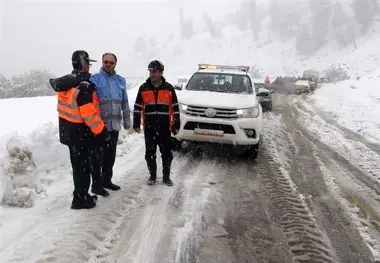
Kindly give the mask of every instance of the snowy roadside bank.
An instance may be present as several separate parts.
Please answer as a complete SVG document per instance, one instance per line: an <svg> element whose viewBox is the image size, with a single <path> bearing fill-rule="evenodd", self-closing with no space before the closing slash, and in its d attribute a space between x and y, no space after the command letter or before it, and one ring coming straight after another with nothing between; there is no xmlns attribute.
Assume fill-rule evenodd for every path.
<svg viewBox="0 0 380 263"><path fill-rule="evenodd" d="M357 138L349 138L345 136L339 128L326 122L319 114L313 111L313 108L304 102L298 101L299 107L297 107L299 116L297 116L298 119L309 132L316 138L336 151L342 156L352 163L356 164L358 168L362 169L368 172L367 174L369 182L367 183L372 184L375 189L380 188L380 156L378 152L368 147L364 142L355 140Z"/></svg>
<svg viewBox="0 0 380 263"><path fill-rule="evenodd" d="M365 137L366 139L376 143L380 143L380 78L380 69L372 74L357 81L350 80L334 84L325 84L306 100L307 103L319 110L324 111L327 117L334 121L338 124L348 129Z"/></svg>
<svg viewBox="0 0 380 263"><path fill-rule="evenodd" d="M314 108L302 100L294 101L294 103L297 113L296 117L299 122L312 137L324 144L318 149L323 151L324 145L331 149L350 163L354 170L348 166L343 170L335 163L336 166L327 166L318 157L319 166L325 177L325 180L334 195L338 197L341 204L350 214L362 237L367 243L368 247L376 260L380 260L380 244L378 240L379 235L376 231L377 219L380 212L378 204L378 194L380 191L380 151L371 147L372 145L358 137L351 137L347 134L339 127L325 121L321 114L314 111ZM358 201L356 196L360 196L363 200ZM375 227L371 228L372 223Z"/></svg>
<svg viewBox="0 0 380 263"><path fill-rule="evenodd" d="M34 206L37 200L42 201L45 197L56 190L51 190L56 185L71 187L71 169L67 147L60 143L59 139L57 123L56 100L55 96L42 97L6 99L0 100L0 122L1 126L0 135L0 202L3 212L8 209L7 205L22 207L30 207ZM137 88L128 90L130 106L132 109L136 95ZM122 131L120 136L123 140L128 135L126 131ZM120 151L126 150L121 148Z"/></svg>

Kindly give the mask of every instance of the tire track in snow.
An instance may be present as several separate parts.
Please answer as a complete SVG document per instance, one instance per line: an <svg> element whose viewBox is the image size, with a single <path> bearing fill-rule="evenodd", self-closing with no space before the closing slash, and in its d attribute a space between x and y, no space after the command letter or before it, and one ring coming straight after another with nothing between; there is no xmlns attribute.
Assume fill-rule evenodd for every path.
<svg viewBox="0 0 380 263"><path fill-rule="evenodd" d="M8 263L15 262L85 262L88 258L91 251L95 249L100 242L112 229L112 224L116 223L121 216L124 210L133 208L137 205L138 199L137 195L142 184L138 174L144 166L145 160L141 158L144 148L144 144L143 140L138 140L134 142L135 148L132 148L124 160L131 164L126 169L127 175L131 174L135 175L135 181L127 180L121 183L122 190L117 192L112 192L110 196L106 198L100 198L96 208L86 211L82 210L76 211L70 210L71 197L71 193L67 195L59 210L55 212L56 217L51 217L44 221L45 226L34 230L30 235L26 237L16 246L12 250L12 254L7 260ZM132 161L137 159L138 161L134 163ZM63 212L60 216L58 212Z"/></svg>
<svg viewBox="0 0 380 263"><path fill-rule="evenodd" d="M264 158L258 159L256 168L258 172L263 179L264 186L270 196L271 204L270 212L273 220L280 225L284 234L295 262L314 262L333 263L338 262L336 258L335 252L328 238L321 230L315 218L310 211L304 199L281 162L275 146L275 136L273 127L264 131L263 136L263 140L266 146L262 152Z"/></svg>
<svg viewBox="0 0 380 263"><path fill-rule="evenodd" d="M275 148L272 149L276 149L276 152L280 159L286 170L290 170L292 166L295 161L295 158L297 153L297 149L296 145L289 135L289 133L285 128L279 127L280 123L277 117L272 113L270 112L265 114L265 118L264 133L270 133L273 139L276 143L270 146ZM271 132L272 128L276 128L275 132ZM262 147L268 147L264 142Z"/></svg>
<svg viewBox="0 0 380 263"><path fill-rule="evenodd" d="M379 233L376 231L377 225L371 226L371 222L379 223L380 207L380 197L373 189L377 187L371 183L366 175L361 171L336 152L317 140L306 132L301 133L304 141L311 145L309 151L314 152L314 159L318 161L319 166L325 181L329 183L330 191L337 198L324 198L323 202L333 206L335 202L340 204L341 208L338 207L330 212L330 217L335 218L336 211L341 211L343 216L340 223L337 218L325 223L327 225L334 226L335 229L340 229L340 231L335 231L329 235L333 243L336 238L335 247L340 248L341 246L343 251L339 253L340 258L345 262L357 262L360 260L364 262L373 262L374 258L380 258L380 243L375 240L379 240ZM359 213L363 212L363 206L369 218L364 217ZM350 248L349 253L342 247L345 245ZM348 220L345 215L347 215L352 219ZM356 233L360 233L360 240ZM358 206L362 211L354 207ZM300 124L294 124L299 127Z"/></svg>
<svg viewBox="0 0 380 263"><path fill-rule="evenodd" d="M333 131L336 132L340 130L340 134L343 134L346 141L353 143L356 148L344 151L341 149L336 149L335 144L327 145L317 137L316 138L306 130L305 136L314 144L319 156L324 159L325 163L330 161L330 166L338 166L341 173L351 176L350 178L344 177L363 188L362 192L371 193L372 198L380 201L380 183L371 177L378 174L379 167L377 167L380 161L380 152L376 152L380 146L367 141L367 140L360 135L348 130L345 132L344 127L340 128L339 124L335 125L326 121ZM297 111L293 115L296 115L298 111L304 114L308 114L311 116L317 115L305 106L305 102L299 101L293 111ZM338 143L342 141L337 135ZM324 158L325 155L330 156L330 159ZM306 123L299 123L300 127ZM330 160L334 160L332 164ZM345 185L348 186L347 182Z"/></svg>
<svg viewBox="0 0 380 263"><path fill-rule="evenodd" d="M167 209L173 196L177 196L177 192L183 190L182 177L187 176L191 176L199 164L199 161L189 158L182 154L173 161L172 172L172 177L175 185L171 188L159 183L153 187L144 185L144 189L141 193L141 205L137 213L126 215L117 232L104 244L112 243L112 245L99 247L92 255L88 262L152 262L167 262L165 259L168 253L168 244L171 240L171 231L176 223L171 213L168 214Z"/></svg>
<svg viewBox="0 0 380 263"><path fill-rule="evenodd" d="M205 180L209 187L207 204L203 207L202 215L198 215L198 219L201 223L197 225L193 225L197 234L197 239L189 239L193 244L197 244L197 246L192 246L197 254L193 255L194 261L189 260L187 261L192 263L197 262L218 263L227 262L229 263L234 262L235 257L232 252L229 243L230 235L227 225L228 224L226 207L223 201L226 196L226 193L221 191L226 182L227 175L224 163L229 163L229 156L227 153L222 159L212 154L206 157L210 163L216 160L221 171L217 171L210 174L203 179L201 174L201 179ZM234 175L236 177L237 173L235 173L230 175L231 179ZM176 250L176 243L172 250ZM180 228L178 233L183 233ZM234 214L235 216L237 212L235 209ZM188 202L192 199L190 196Z"/></svg>
<svg viewBox="0 0 380 263"><path fill-rule="evenodd" d="M336 252L338 258L343 262L370 262L371 254L355 225L351 218L351 214L342 204L341 199L331 187L329 180L330 175L328 170L321 167L322 162L319 156L324 156L332 161L334 158L329 158L325 152L320 154L316 152L317 147L310 141L305 136L291 120L288 120L288 116L283 116L287 121L285 122L296 145L297 151L293 165L288 172L298 189L305 197L308 205L319 225L324 230Z"/></svg>
<svg viewBox="0 0 380 263"><path fill-rule="evenodd" d="M379 243L375 241L378 235L366 230L365 224L362 226L352 207L347 200L350 193L355 193L361 196L366 196L365 200L376 207L378 204L375 193L359 180L357 176L352 175L352 171L357 171L348 162L336 153L331 151L329 147L323 145L306 131L298 122L297 114L294 111L294 103L291 106L285 107L281 110L281 117L286 125L275 129L276 133L280 130L286 128L289 132L296 144L297 152L294 162L294 169L288 170L292 179L297 185L298 189L304 193L307 197L307 201L314 216L320 226L324 229L336 251L337 255L342 262L373 262L371 252L375 257L377 244ZM302 157L297 162L297 155Z"/></svg>
<svg viewBox="0 0 380 263"><path fill-rule="evenodd" d="M184 182L184 185L188 185L191 187L185 187L183 192L182 190L180 194L180 200L183 200L182 203L181 209L177 210L177 214L183 219L183 223L177 229L175 239L171 249L176 252L174 254L173 262L178 263L192 263L197 262L198 255L203 241L202 233L207 227L205 218L209 201L209 196L213 189L212 185L217 183L218 178L222 177L228 172L218 158L213 157L207 154L200 156L202 161L191 177L187 177Z"/></svg>
<svg viewBox="0 0 380 263"><path fill-rule="evenodd" d="M349 138L345 137L343 141L340 133L336 133L337 131L332 127L331 127L333 134L335 137L335 142L331 142L328 146L319 136L314 136L313 132L304 127L308 123L302 120L293 124L299 129L304 131L301 133L313 144L317 152L318 156L327 162L330 160L322 157L329 156L331 160L335 161L329 165L339 166L339 170L344 171L344 175L349 175L353 182L363 188L365 192L371 193L372 197L379 200L380 196L380 185L375 179L371 178L379 173L375 172L380 161L380 156L368 148L367 148L358 141L353 141ZM302 109L295 106L290 114L293 115L293 119L299 119L301 114L308 114L313 117L315 114L309 111L303 111ZM346 145L348 140L349 143L354 143L354 147L352 150L352 145ZM324 136L332 136L327 131Z"/></svg>
<svg viewBox="0 0 380 263"><path fill-rule="evenodd" d="M268 170L270 172L265 183L265 189L271 193L271 203L272 207L271 211L273 220L278 222L282 229L286 238L287 243L289 246L295 262L314 262L333 263L337 262L331 248L328 240L324 234L320 230L318 225L303 200L303 198L297 191L281 166L274 161L268 156L267 163L258 161L257 170L263 177L268 176Z"/></svg>
<svg viewBox="0 0 380 263"><path fill-rule="evenodd" d="M378 220L378 218L374 218L373 210L368 208L366 205L367 201L372 205L369 207L377 207L377 214L380 209L379 201L373 200L369 195L368 191L359 188L353 180L348 176L349 172L346 171L333 160L329 160L328 156L320 156L320 169L324 171L326 181L334 194L340 197L339 201L343 210L347 211L346 213L352 217L351 223L347 223L342 219L343 226L335 233L346 233L346 235L353 236L357 232L352 230L356 229L360 230L358 231L369 250L363 248L362 242L354 243L350 246L349 254L345 251L347 256L351 255L353 259L357 258L362 253L362 259L358 259L354 262L380 262L380 232L376 232L376 227L371 227L371 220ZM360 197L359 203L352 202L351 197L356 198L356 195ZM347 242L348 239L342 237L339 241ZM362 212L367 213L368 218L363 218ZM363 205L365 206L365 211L361 210ZM357 208L358 205L360 209Z"/></svg>
<svg viewBox="0 0 380 263"><path fill-rule="evenodd" d="M226 211L228 211L226 219L227 223L226 229L228 234L230 247L234 255L234 261L222 261L225 262L243 262L258 263L262 262L281 263L292 262L291 254L285 240L280 228L270 219L269 210L270 199L264 188L263 179L256 169L256 162L244 161L238 161L234 164L228 165L226 169L229 170L225 179L226 186L224 198L227 203ZM264 158L260 152L258 159ZM265 177L269 175L269 171L264 175ZM262 148L266 147L264 142Z"/></svg>
<svg viewBox="0 0 380 263"><path fill-rule="evenodd" d="M296 105L295 105L292 111L293 118L301 121L310 135L308 138L319 147L322 147L329 150L333 155L335 159L339 159L347 167L349 167L350 172L363 182L368 187L374 190L380 196L380 155L366 146L365 142L353 140L344 136L341 130L324 122L322 118L315 114L304 110ZM312 118L314 123L318 123L319 130L309 124L316 125L307 120Z"/></svg>

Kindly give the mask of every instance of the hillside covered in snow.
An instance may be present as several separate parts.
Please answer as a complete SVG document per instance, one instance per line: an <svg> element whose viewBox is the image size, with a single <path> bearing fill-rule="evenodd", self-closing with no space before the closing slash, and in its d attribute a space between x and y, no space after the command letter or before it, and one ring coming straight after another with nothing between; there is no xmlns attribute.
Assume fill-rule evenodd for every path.
<svg viewBox="0 0 380 263"><path fill-rule="evenodd" d="M322 71L332 66L341 67L351 76L359 76L372 72L377 65L378 59L375 43L379 42L379 0L339 0L333 1L323 0L319 1L309 0L273 0L269 1L245 0L234 3L224 2L220 4L221 13L210 15L204 11L196 10L186 2L179 2L174 5L168 5L165 9L175 22L179 22L177 27L171 28L159 37L142 35L124 45L119 46L112 44L113 50L119 57L118 73L126 77L129 87L135 86L147 76L146 65L153 59L161 59L166 67L166 74L173 82L178 75L188 75L197 69L197 63L244 64L252 66L259 75L296 75L301 73L304 68L315 68ZM12 77L5 77L0 73L0 98L52 95L51 90L47 86L46 80L49 76L63 73L39 70L38 64L34 63L35 67L29 72ZM214 11L215 4L212 2L205 2L203 8ZM60 60L54 63L70 66L69 61ZM95 63L92 71L97 73L100 63ZM30 87L25 86L26 82L30 83Z"/></svg>
<svg viewBox="0 0 380 263"><path fill-rule="evenodd" d="M129 69L130 74L141 75L146 74L146 64L153 57L161 59L166 65L166 74L174 78L177 75L191 74L196 68L198 63L233 64L245 64L253 67L264 75L289 75L300 74L305 67L318 69L322 71L331 66L343 67L349 75L361 74L372 71L377 64L378 58L375 44L379 39L379 1L368 0L360 1L355 0L327 1L274 0L262 3L255 0L244 1L222 19L218 20L213 20L204 13L203 20L197 21L191 20L192 15L181 8L179 13L180 29L180 35L173 34L165 41L158 41L154 38L138 37L128 59L134 62L133 68ZM367 61L365 65L361 65L363 61Z"/></svg>

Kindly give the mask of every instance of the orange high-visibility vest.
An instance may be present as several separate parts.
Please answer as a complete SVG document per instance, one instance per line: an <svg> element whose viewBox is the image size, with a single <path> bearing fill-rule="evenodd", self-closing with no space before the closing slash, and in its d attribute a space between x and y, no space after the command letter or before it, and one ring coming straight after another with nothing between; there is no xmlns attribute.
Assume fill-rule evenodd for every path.
<svg viewBox="0 0 380 263"><path fill-rule="evenodd" d="M143 101L142 110L142 119L147 115L168 115L170 125L169 128L174 124L173 104L172 103L172 95L171 91L167 90L157 90L157 102L155 96L155 95L153 90L142 91L142 103Z"/></svg>
<svg viewBox="0 0 380 263"><path fill-rule="evenodd" d="M105 125L101 118L99 100L96 92L93 92L93 99L92 103L88 103L82 106L78 106L77 97L80 91L75 87L74 87L66 91L57 92L57 100L58 98L57 109L59 118L64 119L72 123L85 123L91 130L96 135L102 132Z"/></svg>

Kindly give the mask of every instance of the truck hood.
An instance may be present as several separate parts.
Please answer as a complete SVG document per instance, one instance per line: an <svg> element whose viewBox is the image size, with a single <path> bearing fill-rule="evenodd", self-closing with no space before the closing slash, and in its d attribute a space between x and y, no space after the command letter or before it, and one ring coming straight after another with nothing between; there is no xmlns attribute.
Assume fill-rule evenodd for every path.
<svg viewBox="0 0 380 263"><path fill-rule="evenodd" d="M177 92L178 102L187 105L189 105L218 108L248 108L257 105L257 100L254 94L239 94L223 93L203 91L193 91L181 90L183 91Z"/></svg>

